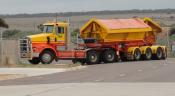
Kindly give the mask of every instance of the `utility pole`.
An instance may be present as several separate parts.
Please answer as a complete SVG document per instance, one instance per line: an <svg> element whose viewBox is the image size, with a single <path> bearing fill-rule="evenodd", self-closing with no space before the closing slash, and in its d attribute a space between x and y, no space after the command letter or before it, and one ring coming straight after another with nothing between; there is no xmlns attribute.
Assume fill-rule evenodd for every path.
<svg viewBox="0 0 175 96"><path fill-rule="evenodd" d="M36 33L36 22L34 21L33 25L34 29L34 33Z"/></svg>
<svg viewBox="0 0 175 96"><path fill-rule="evenodd" d="M169 33L169 29L167 32L167 44L168 50L169 52L171 48L170 47Z"/></svg>
<svg viewBox="0 0 175 96"><path fill-rule="evenodd" d="M67 36L66 40L67 38L66 42L67 40L67 50L68 50L72 49L70 47L71 42L70 44L71 40L71 36L70 27L70 18L68 16L67 21L68 24L67 29L67 34L66 32Z"/></svg>
<svg viewBox="0 0 175 96"><path fill-rule="evenodd" d="M169 54L169 56L172 52L172 46L170 44L170 40L169 31L168 29L166 35L167 35L166 39L167 37L167 54Z"/></svg>

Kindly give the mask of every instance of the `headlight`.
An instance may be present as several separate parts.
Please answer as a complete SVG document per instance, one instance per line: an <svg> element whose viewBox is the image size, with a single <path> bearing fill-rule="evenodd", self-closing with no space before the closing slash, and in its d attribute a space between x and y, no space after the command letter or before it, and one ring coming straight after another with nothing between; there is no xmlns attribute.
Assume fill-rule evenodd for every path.
<svg viewBox="0 0 175 96"><path fill-rule="evenodd" d="M34 52L38 49L35 47L31 48L33 49L33 53Z"/></svg>

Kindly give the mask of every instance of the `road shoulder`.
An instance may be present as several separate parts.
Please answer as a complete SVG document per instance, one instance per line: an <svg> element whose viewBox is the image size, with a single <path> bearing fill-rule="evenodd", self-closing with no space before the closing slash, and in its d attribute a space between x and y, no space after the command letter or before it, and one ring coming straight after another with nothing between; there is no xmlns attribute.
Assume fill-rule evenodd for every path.
<svg viewBox="0 0 175 96"><path fill-rule="evenodd" d="M7 80L11 80L19 78L31 77L36 76L46 75L51 74L65 72L70 71L79 70L83 68L85 68L85 66L75 66L77 67L63 68L0 68L0 81Z"/></svg>

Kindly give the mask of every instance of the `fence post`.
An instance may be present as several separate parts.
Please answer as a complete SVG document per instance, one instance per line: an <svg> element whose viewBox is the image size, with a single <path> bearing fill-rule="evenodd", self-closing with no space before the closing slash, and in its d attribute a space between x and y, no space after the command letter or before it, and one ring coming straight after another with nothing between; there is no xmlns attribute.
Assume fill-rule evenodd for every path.
<svg viewBox="0 0 175 96"><path fill-rule="evenodd" d="M3 32L1 27L0 30L0 35L1 47L1 66L3 66Z"/></svg>

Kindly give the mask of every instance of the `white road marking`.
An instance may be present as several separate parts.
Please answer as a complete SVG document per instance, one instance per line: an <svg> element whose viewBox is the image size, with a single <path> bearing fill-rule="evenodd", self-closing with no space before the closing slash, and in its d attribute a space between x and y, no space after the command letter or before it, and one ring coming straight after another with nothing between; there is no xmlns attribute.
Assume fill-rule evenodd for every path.
<svg viewBox="0 0 175 96"><path fill-rule="evenodd" d="M95 82L99 82L103 80L102 79L99 79L95 80Z"/></svg>
<svg viewBox="0 0 175 96"><path fill-rule="evenodd" d="M136 71L141 72L144 70L140 69Z"/></svg>
<svg viewBox="0 0 175 96"><path fill-rule="evenodd" d="M125 75L127 74L123 73L119 75L121 76L119 77L122 77L127 76Z"/></svg>

